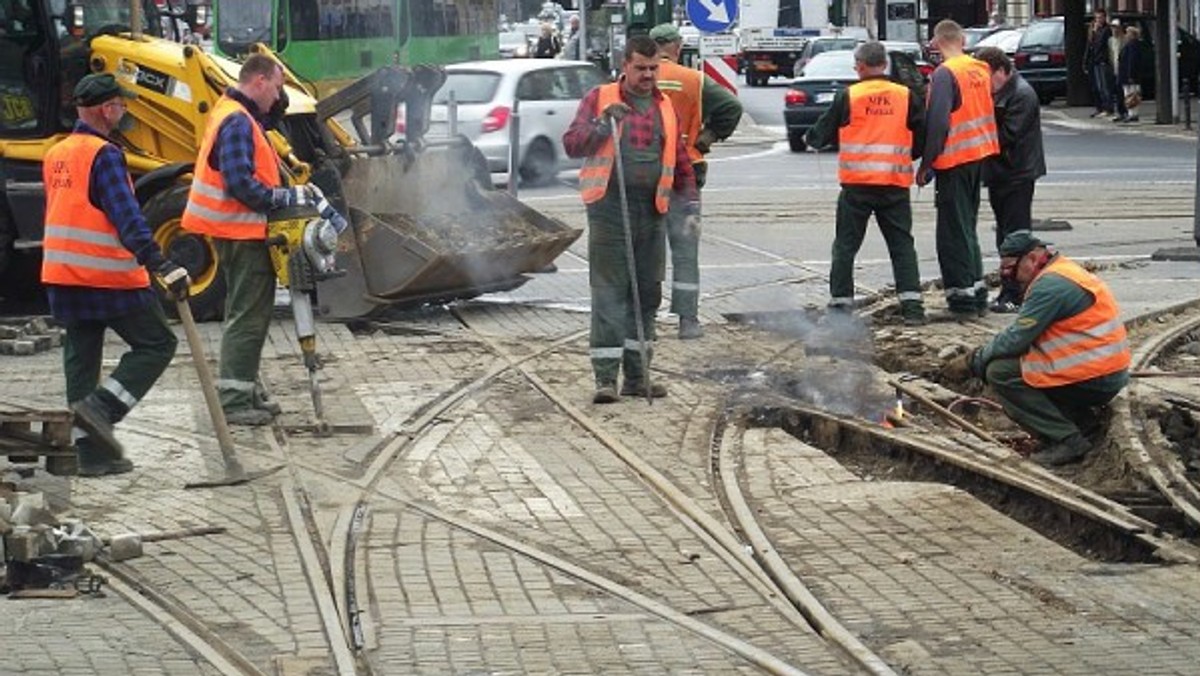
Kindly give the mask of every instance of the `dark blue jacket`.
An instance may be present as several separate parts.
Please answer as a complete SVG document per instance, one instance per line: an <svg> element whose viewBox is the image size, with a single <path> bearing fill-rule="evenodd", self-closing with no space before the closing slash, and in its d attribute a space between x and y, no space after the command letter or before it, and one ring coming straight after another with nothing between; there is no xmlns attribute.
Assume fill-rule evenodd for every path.
<svg viewBox="0 0 1200 676"><path fill-rule="evenodd" d="M1118 84L1125 85L1140 84L1139 75L1140 71L1141 49L1140 40L1131 40L1122 46L1119 54L1117 78Z"/></svg>

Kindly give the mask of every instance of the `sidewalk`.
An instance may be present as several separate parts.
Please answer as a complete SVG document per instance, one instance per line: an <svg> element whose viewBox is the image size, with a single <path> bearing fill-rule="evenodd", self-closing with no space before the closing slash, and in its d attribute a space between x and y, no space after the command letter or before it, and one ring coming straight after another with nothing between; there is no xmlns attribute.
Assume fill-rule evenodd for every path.
<svg viewBox="0 0 1200 676"><path fill-rule="evenodd" d="M1191 140L1195 141L1198 137L1200 122L1200 104L1194 101L1190 102L1193 116L1190 130L1184 123L1181 110L1181 122L1176 124L1155 124L1156 101L1145 101L1139 108L1139 121L1135 123L1115 123L1107 116L1096 118L1090 117L1095 110L1090 106L1070 107L1057 103L1042 107L1042 124L1048 123L1079 130L1112 131Z"/></svg>

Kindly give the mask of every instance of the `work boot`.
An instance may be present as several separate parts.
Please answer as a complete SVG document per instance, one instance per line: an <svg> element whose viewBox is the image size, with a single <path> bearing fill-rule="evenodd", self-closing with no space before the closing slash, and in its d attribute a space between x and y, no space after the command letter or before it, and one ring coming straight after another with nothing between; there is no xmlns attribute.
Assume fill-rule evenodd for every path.
<svg viewBox="0 0 1200 676"><path fill-rule="evenodd" d="M127 473L133 470L134 464L125 457L112 457L105 452L95 447L90 437L83 437L76 442L76 449L78 460L78 475L82 477L95 477Z"/></svg>
<svg viewBox="0 0 1200 676"><path fill-rule="evenodd" d="M680 340L686 340L697 339L703 336L704 333L697 317L684 317L680 316L678 336Z"/></svg>
<svg viewBox="0 0 1200 676"><path fill-rule="evenodd" d="M282 409L280 405L272 400L265 388L260 385L256 384L252 393L252 408L265 411L274 417L282 414Z"/></svg>
<svg viewBox="0 0 1200 676"><path fill-rule="evenodd" d="M646 385L643 381L626 379L623 384L620 393L623 396L628 396L645 397L647 393L646 389ZM651 398L662 398L667 396L667 390L665 386L659 383L651 383L649 394Z"/></svg>
<svg viewBox="0 0 1200 676"><path fill-rule="evenodd" d="M928 322L922 301L908 300L900 302L900 311L903 324L911 327L924 326Z"/></svg>
<svg viewBox="0 0 1200 676"><path fill-rule="evenodd" d="M1079 433L1050 445L1042 450L1035 453L1031 456L1032 461L1044 466L1058 466L1080 461L1091 449L1091 444Z"/></svg>
<svg viewBox="0 0 1200 676"><path fill-rule="evenodd" d="M594 393L592 402L595 404L608 404L617 402L619 398L617 393L617 389L615 383L603 383L598 385Z"/></svg>
<svg viewBox="0 0 1200 676"><path fill-rule="evenodd" d="M234 425L253 426L262 426L269 425L273 420L274 416L267 411L259 408L248 407L225 411L225 416L227 423Z"/></svg>
<svg viewBox="0 0 1200 676"><path fill-rule="evenodd" d="M116 439L112 425L113 415L110 408L94 392L71 406L74 416L74 424L86 432L96 445L97 450L113 458L123 458L124 450L120 442Z"/></svg>

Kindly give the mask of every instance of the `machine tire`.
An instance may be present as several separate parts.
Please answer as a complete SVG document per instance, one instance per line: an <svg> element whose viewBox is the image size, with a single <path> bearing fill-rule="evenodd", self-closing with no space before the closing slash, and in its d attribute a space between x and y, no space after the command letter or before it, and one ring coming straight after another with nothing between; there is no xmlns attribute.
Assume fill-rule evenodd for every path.
<svg viewBox="0 0 1200 676"><path fill-rule="evenodd" d="M208 237L191 234L182 230L181 223L182 215L186 207L189 187L185 185L173 185L150 198L143 209L152 235L167 256L187 269L192 281L190 289L190 302L192 313L197 321L221 320L223 314L226 291L226 285L213 244ZM155 282L163 306L170 316L176 316L175 302L166 297L161 287Z"/></svg>
<svg viewBox="0 0 1200 676"><path fill-rule="evenodd" d="M759 86L759 79L754 68L748 65L745 70L745 79L747 86L752 87Z"/></svg>
<svg viewBox="0 0 1200 676"><path fill-rule="evenodd" d="M526 153L519 170L521 182L532 186L548 184L557 176L557 161L555 157L553 148L549 141L544 138L538 138L533 141Z"/></svg>
<svg viewBox="0 0 1200 676"><path fill-rule="evenodd" d="M798 153L803 152L807 149L807 145L803 139L803 135L795 133L788 133L788 141L790 152Z"/></svg>

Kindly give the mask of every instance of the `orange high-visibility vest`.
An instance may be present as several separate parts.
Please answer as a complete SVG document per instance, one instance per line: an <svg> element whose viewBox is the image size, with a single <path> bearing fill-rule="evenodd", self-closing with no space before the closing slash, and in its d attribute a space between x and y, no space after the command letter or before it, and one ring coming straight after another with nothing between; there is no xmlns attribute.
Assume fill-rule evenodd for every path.
<svg viewBox="0 0 1200 676"><path fill-rule="evenodd" d="M990 70L986 64L967 55L960 55L944 62L943 66L949 69L956 81L962 101L959 108L951 112L948 131L942 153L933 161L934 169L948 169L988 157L999 152L998 139L991 90Z"/></svg>
<svg viewBox="0 0 1200 676"><path fill-rule="evenodd" d="M263 240L267 236L267 214L255 211L228 194L223 176L211 167L208 161L216 142L222 121L231 114L241 114L250 118L254 145L254 176L262 183L272 188L280 187L281 182L277 155L259 125L241 103L227 96L222 96L213 108L197 161L187 204L181 223L184 230L229 240Z"/></svg>
<svg viewBox="0 0 1200 676"><path fill-rule="evenodd" d="M662 215L667 212L674 181L674 174L677 150L678 125L677 118L670 100L664 96L655 100L663 125L664 142L662 151L661 172L656 188L655 199L656 210ZM586 205L600 201L606 194L615 156L614 137L610 135L596 153L586 158L579 175L582 199ZM594 115L598 117L607 106L621 101L620 82L600 86Z"/></svg>
<svg viewBox="0 0 1200 676"><path fill-rule="evenodd" d="M47 200L43 241L43 262L40 280L46 284L114 289L139 289L149 287L148 273L121 241L116 227L102 210L92 205L89 199L90 173L97 155L109 142L90 133L73 133L48 151L43 162L43 178Z"/></svg>
<svg viewBox="0 0 1200 676"><path fill-rule="evenodd" d="M1129 367L1131 359L1125 328L1120 318L1116 302L1106 285L1098 278L1073 261L1059 255L1044 268L1031 283L1048 273L1058 274L1077 284L1090 293L1095 300L1091 307L1077 315L1054 322L1036 339L1030 349L1020 360L1023 380L1032 387L1045 388L1072 384L1119 372Z"/></svg>
<svg viewBox="0 0 1200 676"><path fill-rule="evenodd" d="M668 59L663 59L660 64L659 75L657 84L661 92L670 99L679 117L688 155L693 164L704 161L704 155L695 147L703 122L702 96L703 86L703 75L700 71L682 66Z"/></svg>
<svg viewBox="0 0 1200 676"><path fill-rule="evenodd" d="M848 90L850 115L848 124L839 129L839 182L843 184L909 187L913 180L912 157L913 133L908 128L909 88L881 78L867 80L851 85Z"/></svg>

